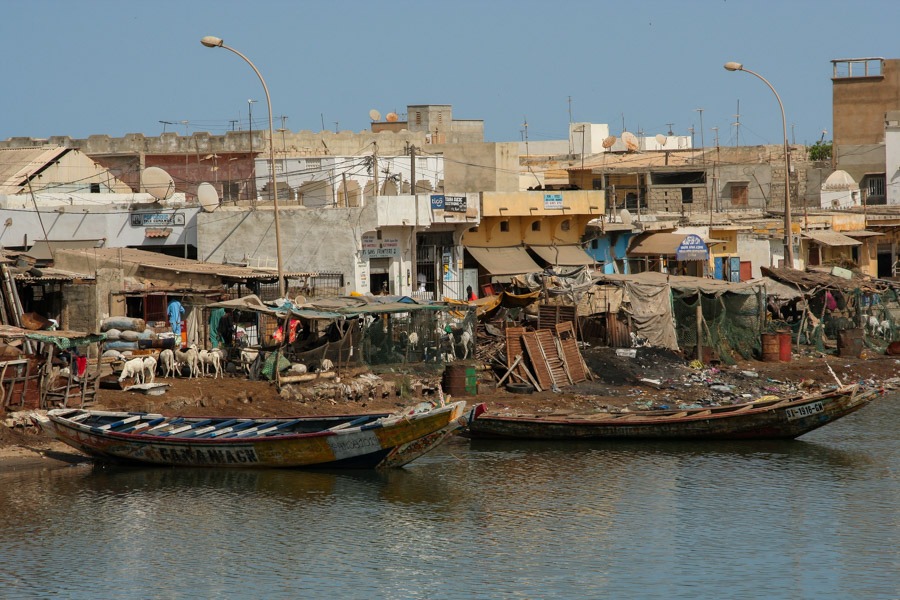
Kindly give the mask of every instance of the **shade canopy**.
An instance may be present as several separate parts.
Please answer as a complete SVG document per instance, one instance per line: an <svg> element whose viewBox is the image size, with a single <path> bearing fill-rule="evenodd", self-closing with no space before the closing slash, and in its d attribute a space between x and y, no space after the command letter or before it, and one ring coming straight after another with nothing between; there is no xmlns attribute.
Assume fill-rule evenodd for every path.
<svg viewBox="0 0 900 600"><path fill-rule="evenodd" d="M543 246L529 246L540 258L552 265L561 266L580 266L593 264L595 261L580 245L571 245Z"/></svg>
<svg viewBox="0 0 900 600"><path fill-rule="evenodd" d="M513 247L467 247L466 249L487 272L493 275L513 275L537 272L543 271L529 255L526 249L520 246Z"/></svg>

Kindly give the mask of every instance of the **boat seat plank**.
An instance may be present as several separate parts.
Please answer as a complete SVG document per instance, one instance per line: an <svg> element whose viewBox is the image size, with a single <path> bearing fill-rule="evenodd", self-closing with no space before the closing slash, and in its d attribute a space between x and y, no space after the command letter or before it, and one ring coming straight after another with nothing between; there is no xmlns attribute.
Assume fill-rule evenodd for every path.
<svg viewBox="0 0 900 600"><path fill-rule="evenodd" d="M236 423L239 420L235 418L223 421L219 423L211 424L205 427L197 428L185 433L182 437L199 437L219 429L227 428Z"/></svg>
<svg viewBox="0 0 900 600"><path fill-rule="evenodd" d="M278 420L269 420L271 421L261 422L252 428L230 433L222 436L223 438L242 437L248 437L254 435L260 430L277 424Z"/></svg>
<svg viewBox="0 0 900 600"><path fill-rule="evenodd" d="M183 437L185 436L180 435L205 426L212 422L212 419L205 419L200 421L177 427L167 432L161 433L160 436L165 437L169 437L174 436Z"/></svg>
<svg viewBox="0 0 900 600"><path fill-rule="evenodd" d="M119 433L137 433L141 432L141 430L150 428L160 424L167 420L167 417L160 417L147 421L141 422L131 427L119 431Z"/></svg>
<svg viewBox="0 0 900 600"><path fill-rule="evenodd" d="M197 436L197 437L212 438L223 436L233 432L237 432L252 426L258 422L252 419L248 419L246 420L240 421L236 424L228 427Z"/></svg>

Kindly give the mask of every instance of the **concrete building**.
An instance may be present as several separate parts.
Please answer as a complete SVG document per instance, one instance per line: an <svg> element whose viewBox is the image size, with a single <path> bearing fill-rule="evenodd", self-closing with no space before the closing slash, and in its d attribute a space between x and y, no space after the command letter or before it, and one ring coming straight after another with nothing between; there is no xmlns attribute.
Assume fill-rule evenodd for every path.
<svg viewBox="0 0 900 600"><path fill-rule="evenodd" d="M833 95L833 160L836 169L844 170L859 183L866 205L883 204L887 202L885 171L885 121L887 112L900 111L900 59L868 58L832 59L833 71L832 83Z"/></svg>

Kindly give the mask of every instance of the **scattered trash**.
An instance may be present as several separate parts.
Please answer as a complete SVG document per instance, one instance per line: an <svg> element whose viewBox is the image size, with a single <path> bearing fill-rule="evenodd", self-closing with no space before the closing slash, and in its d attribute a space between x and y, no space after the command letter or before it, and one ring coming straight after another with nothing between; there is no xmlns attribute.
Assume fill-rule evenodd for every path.
<svg viewBox="0 0 900 600"><path fill-rule="evenodd" d="M617 356L621 357L634 358L637 356L637 350L634 348L627 349L623 348L620 348L615 351Z"/></svg>

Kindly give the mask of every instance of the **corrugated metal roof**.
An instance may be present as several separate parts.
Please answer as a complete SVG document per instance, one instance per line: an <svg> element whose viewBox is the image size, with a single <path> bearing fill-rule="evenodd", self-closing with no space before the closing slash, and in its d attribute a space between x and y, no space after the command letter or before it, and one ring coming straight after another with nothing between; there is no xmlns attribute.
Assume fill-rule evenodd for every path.
<svg viewBox="0 0 900 600"><path fill-rule="evenodd" d="M235 279L277 279L277 272L272 269L263 269L202 262L189 259L174 257L158 253L129 248L91 248L74 250L63 250L59 252L74 253L81 253L88 258L134 264L144 267L180 273L203 274ZM318 272L283 272L284 277L299 278L317 276Z"/></svg>
<svg viewBox="0 0 900 600"><path fill-rule="evenodd" d="M60 146L53 147L17 148L0 149L0 194L16 194L20 192L30 177L64 154L71 150Z"/></svg>
<svg viewBox="0 0 900 600"><path fill-rule="evenodd" d="M823 230L819 231L811 230L803 232L803 236L813 240L821 244L833 247L846 246L858 246L863 243L858 240L854 239L846 235L830 230Z"/></svg>

